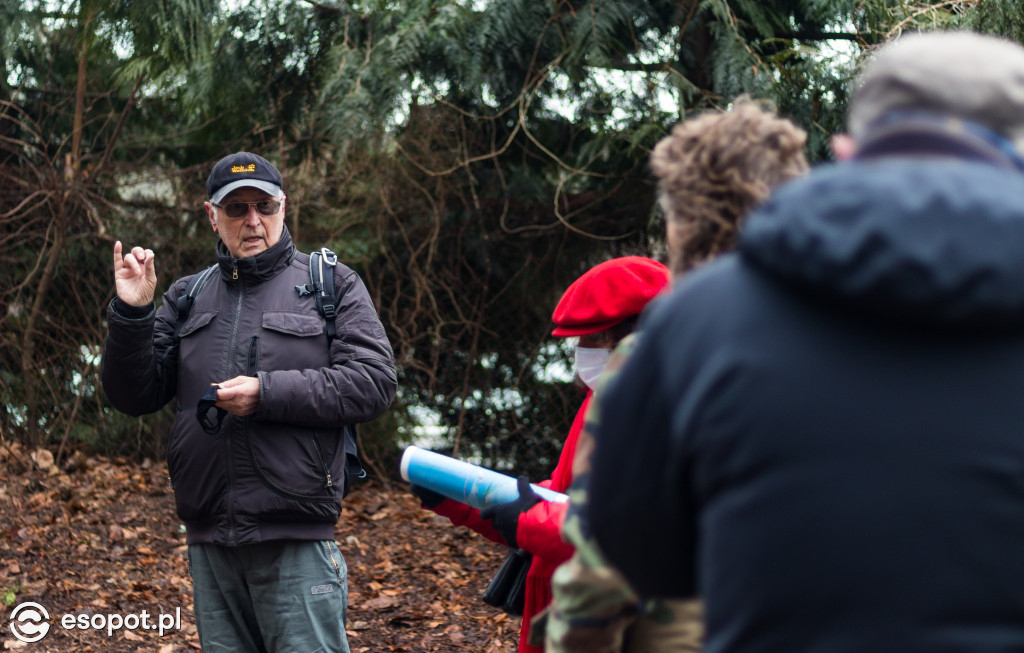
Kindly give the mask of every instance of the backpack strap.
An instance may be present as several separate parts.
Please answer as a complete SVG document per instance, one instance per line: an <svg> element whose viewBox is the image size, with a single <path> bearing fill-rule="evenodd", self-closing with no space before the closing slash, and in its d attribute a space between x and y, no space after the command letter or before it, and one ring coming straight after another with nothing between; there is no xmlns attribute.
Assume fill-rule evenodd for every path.
<svg viewBox="0 0 1024 653"><path fill-rule="evenodd" d="M365 479L367 476L367 472L362 466L358 451L356 426L351 424L343 426L344 437L345 473L342 496L347 495L353 482L353 479Z"/></svg>
<svg viewBox="0 0 1024 653"><path fill-rule="evenodd" d="M218 267L217 263L194 275L183 294L178 297L177 302L177 316L174 335L175 335L175 343L177 343L180 331L189 317L190 312L195 301L195 297Z"/></svg>
<svg viewBox="0 0 1024 653"><path fill-rule="evenodd" d="M185 292L177 298L177 316L174 329L174 342L172 348L167 351L176 356L180 345L180 332L187 321L196 297L207 281L217 270L219 264L215 264L194 275L187 286ZM215 406L216 398L216 389L210 386L197 406L197 416L204 431L209 434L213 435L219 432L221 425L227 414L226 410ZM215 421L211 421L208 416L208 412L213 407L216 411Z"/></svg>
<svg viewBox="0 0 1024 653"><path fill-rule="evenodd" d="M318 312L325 318L324 332L327 336L329 349L336 335L337 300L334 273L334 268L338 262L337 255L326 246L317 251L311 253L309 266L310 284L295 287L300 297L309 294L313 294ZM364 479L367 475L358 456L356 429L354 425L343 426L344 437L345 473L343 495L347 494L354 478Z"/></svg>
<svg viewBox="0 0 1024 653"><path fill-rule="evenodd" d="M218 263L194 275L187 286L185 292L177 298L176 304L177 312L173 335L173 343L165 352L161 362L166 362L171 356L177 357L180 338L180 332L187 320L198 293L217 269Z"/></svg>
<svg viewBox="0 0 1024 653"><path fill-rule="evenodd" d="M325 330L328 340L328 347L332 343L336 335L336 326L335 322L337 315L334 269L338 261L337 254L324 246L320 251L310 254L310 283L308 287L296 287L300 295L313 293L318 312L325 318ZM326 275L324 270L326 266L328 270Z"/></svg>

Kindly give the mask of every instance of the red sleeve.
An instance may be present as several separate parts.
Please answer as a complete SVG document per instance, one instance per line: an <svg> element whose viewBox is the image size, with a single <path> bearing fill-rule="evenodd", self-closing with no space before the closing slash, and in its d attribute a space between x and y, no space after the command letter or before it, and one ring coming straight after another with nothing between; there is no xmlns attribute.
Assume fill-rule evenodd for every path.
<svg viewBox="0 0 1024 653"><path fill-rule="evenodd" d="M516 538L519 547L554 564L558 564L570 558L575 548L561 539L561 526L569 504L543 500L519 516ZM571 467L577 441L584 425L584 418L592 393L588 393L578 411L562 449L558 464L552 478L537 484L564 493L572 481ZM451 499L446 499L432 510L436 513L447 518L455 525L468 527L492 541L507 546L506 542L490 521L480 518L479 510Z"/></svg>
<svg viewBox="0 0 1024 653"><path fill-rule="evenodd" d="M493 542L507 546L505 540L493 526L490 520L482 519L477 509L452 499L445 499L442 503L431 509L437 514L448 518L453 525L467 527L482 535Z"/></svg>
<svg viewBox="0 0 1024 653"><path fill-rule="evenodd" d="M520 516L516 536L519 547L553 564L559 564L569 559L575 548L562 540L560 530L569 504L554 502L544 500L538 503Z"/></svg>
<svg viewBox="0 0 1024 653"><path fill-rule="evenodd" d="M559 564L571 557L575 547L563 541L560 530L569 504L546 501L540 502L521 515L518 524L516 536L517 542L521 548L553 564ZM572 463L577 441L584 426L584 419L591 396L589 392L578 411L562 449L559 461L551 479L539 484L559 492L565 492L572 481Z"/></svg>

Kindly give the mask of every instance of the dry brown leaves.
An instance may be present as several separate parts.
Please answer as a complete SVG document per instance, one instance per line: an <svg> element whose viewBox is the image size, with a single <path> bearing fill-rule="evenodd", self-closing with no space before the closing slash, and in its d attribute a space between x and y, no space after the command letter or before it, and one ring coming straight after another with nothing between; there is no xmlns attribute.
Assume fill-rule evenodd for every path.
<svg viewBox="0 0 1024 653"><path fill-rule="evenodd" d="M74 455L57 467L49 450L28 451L16 444L0 444L0 649L38 652L151 651L169 653L198 651L183 533L177 516L165 465ZM491 653L515 651L520 622L483 604L479 597L504 554L503 548L420 508L418 500L402 488L389 490L374 482L358 486L346 500L336 538L349 566L349 637L353 653L386 651L433 652L468 651ZM50 630L42 640L29 644L14 638L9 619L13 608L31 600L48 610ZM169 626L161 637L157 628L84 629L62 627L62 618L79 625L111 615L149 614L149 624L156 626L160 615L177 615L180 608L180 630Z"/></svg>

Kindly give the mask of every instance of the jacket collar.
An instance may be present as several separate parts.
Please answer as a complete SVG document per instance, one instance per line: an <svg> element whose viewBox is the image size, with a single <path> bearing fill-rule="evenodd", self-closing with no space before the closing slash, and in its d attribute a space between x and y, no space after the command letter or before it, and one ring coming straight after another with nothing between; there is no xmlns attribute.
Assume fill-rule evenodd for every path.
<svg viewBox="0 0 1024 653"><path fill-rule="evenodd" d="M222 278L229 282L237 280L247 283L260 283L274 277L287 267L295 255L296 251L288 229L284 225L280 241L265 251L251 257L241 258L234 258L228 251L222 241L218 239L216 249Z"/></svg>
<svg viewBox="0 0 1024 653"><path fill-rule="evenodd" d="M856 160L867 161L893 156L923 157L927 158L944 157L987 163L1024 173L1024 158L1009 140L980 125L960 119L917 112L895 112L870 126L867 134L858 145Z"/></svg>

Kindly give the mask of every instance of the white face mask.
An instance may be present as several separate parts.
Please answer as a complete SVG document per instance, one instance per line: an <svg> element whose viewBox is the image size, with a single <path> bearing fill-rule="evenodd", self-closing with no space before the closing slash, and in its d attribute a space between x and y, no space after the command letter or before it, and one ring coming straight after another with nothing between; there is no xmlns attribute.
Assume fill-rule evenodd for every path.
<svg viewBox="0 0 1024 653"><path fill-rule="evenodd" d="M594 389L609 360L611 349L603 348L590 348L577 346L575 350L575 363L576 373L585 385L592 389Z"/></svg>

